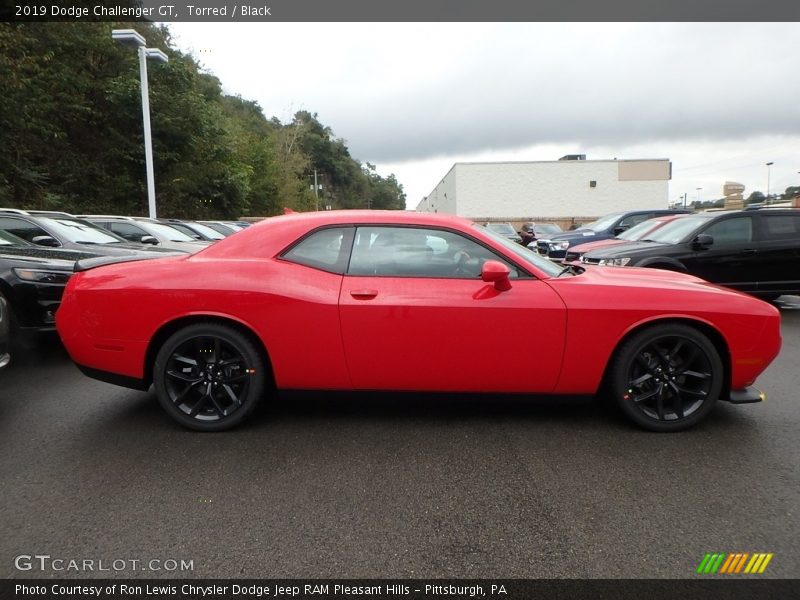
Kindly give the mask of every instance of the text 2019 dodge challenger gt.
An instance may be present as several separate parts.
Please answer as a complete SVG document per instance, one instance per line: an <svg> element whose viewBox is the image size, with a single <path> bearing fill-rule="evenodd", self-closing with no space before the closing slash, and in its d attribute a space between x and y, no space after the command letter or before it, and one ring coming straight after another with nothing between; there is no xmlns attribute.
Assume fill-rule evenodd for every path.
<svg viewBox="0 0 800 600"><path fill-rule="evenodd" d="M780 313L771 305L682 274L648 269L618 268L561 268L469 221L450 216L376 211L337 211L286 215L268 219L193 255L132 262L91 259L81 262L66 289L56 325L73 360L89 376L142 390L153 384L163 408L179 423L198 430L225 430L243 421L264 395L275 390L389 390L570 395L608 393L635 424L657 431L675 431L692 426L708 414L718 399L739 403L758 401L762 395L751 385L777 355L780 347ZM502 331L537 331L536 345L510 345Z"/></svg>

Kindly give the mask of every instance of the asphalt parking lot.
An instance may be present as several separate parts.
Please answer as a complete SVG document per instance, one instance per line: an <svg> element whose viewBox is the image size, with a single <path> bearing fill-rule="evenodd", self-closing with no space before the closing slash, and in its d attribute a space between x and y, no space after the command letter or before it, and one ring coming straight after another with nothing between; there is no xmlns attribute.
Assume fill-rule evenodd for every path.
<svg viewBox="0 0 800 600"><path fill-rule="evenodd" d="M108 576L104 573L16 569L15 556L40 554L62 559L194 561L192 572L143 571L127 567L115 574L136 577L313 577L690 578L706 552L773 552L765 577L800 578L800 404L800 297L784 297L782 304L784 345L780 356L757 383L768 395L768 402L744 407L720 403L710 419L687 433L659 435L638 430L596 403L540 404L525 400L404 397L302 397L266 405L242 428L222 434L200 434L181 429L162 412L153 394L127 390L84 378L71 363L55 337L46 339L30 352L17 355L0 378L0 578Z"/></svg>

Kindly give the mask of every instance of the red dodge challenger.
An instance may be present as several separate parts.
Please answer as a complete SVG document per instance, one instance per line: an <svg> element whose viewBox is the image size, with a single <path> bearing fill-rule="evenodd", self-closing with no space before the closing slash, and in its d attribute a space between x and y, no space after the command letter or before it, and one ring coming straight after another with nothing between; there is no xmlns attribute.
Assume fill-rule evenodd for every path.
<svg viewBox="0 0 800 600"><path fill-rule="evenodd" d="M204 431L225 430L242 422L264 396L279 390L379 390L577 395L603 393L612 396L632 422L654 431L677 431L694 425L709 413L718 399L736 403L758 402L764 396L751 385L780 351L780 313L767 303L684 274L650 269L559 266L484 228L458 217L391 211L336 211L285 215L268 219L192 255L146 260L103 258L81 260L67 287L57 317L57 328L72 358L88 376L142 390L153 384L162 407L183 426ZM541 344L515 346L502 331L536 331Z"/></svg>

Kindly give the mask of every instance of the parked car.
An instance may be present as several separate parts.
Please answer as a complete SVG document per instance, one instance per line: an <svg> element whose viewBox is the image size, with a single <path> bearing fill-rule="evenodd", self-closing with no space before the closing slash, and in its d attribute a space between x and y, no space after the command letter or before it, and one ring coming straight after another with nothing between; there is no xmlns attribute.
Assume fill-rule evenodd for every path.
<svg viewBox="0 0 800 600"><path fill-rule="evenodd" d="M119 259L80 260L57 315L57 328L72 359L88 376L144 390L152 384L163 408L176 422L199 431L230 429L247 418L264 395L280 389L520 393L559 395L593 394L605 388L627 416L640 426L661 432L688 428L707 416L718 399L736 403L757 402L764 396L751 385L778 353L781 343L779 310L768 304L683 274L649 270L561 267L496 233L455 216L370 210L299 213L269 218L194 255L148 261L147 266ZM535 331L548 346L512 344L497 331Z"/></svg>
<svg viewBox="0 0 800 600"><path fill-rule="evenodd" d="M236 232L241 230L242 228L238 226L231 223L224 223L220 221L201 221L199 222L213 229L221 234L226 237Z"/></svg>
<svg viewBox="0 0 800 600"><path fill-rule="evenodd" d="M0 294L0 369L6 366L10 362L9 343L10 317L8 310L8 305L1 291Z"/></svg>
<svg viewBox="0 0 800 600"><path fill-rule="evenodd" d="M536 251L535 242L538 238L543 236L547 237L562 232L562 228L558 225L554 223L541 223L527 222L522 225L519 235L521 236L521 244ZM530 244L534 244L533 248Z"/></svg>
<svg viewBox="0 0 800 600"><path fill-rule="evenodd" d="M195 221L175 219L160 219L160 221L176 229L185 233L194 239L203 241L207 241L212 243L226 237L225 235L202 223Z"/></svg>
<svg viewBox="0 0 800 600"><path fill-rule="evenodd" d="M631 227L656 216L674 214L684 214L691 211L684 210L653 209L612 213L575 230L554 235L537 241L537 249L539 254L554 260L564 260L568 247L587 242L613 238Z"/></svg>
<svg viewBox="0 0 800 600"><path fill-rule="evenodd" d="M583 263L600 265L650 267L691 274L717 284L769 299L800 292L800 211L796 209L779 209L765 208L760 210L709 212L690 215L666 225L639 241L587 253L582 257Z"/></svg>
<svg viewBox="0 0 800 600"><path fill-rule="evenodd" d="M99 255L119 256L142 255L152 257L154 253L174 253L174 250L167 250L130 242L86 220L64 213L58 213L51 211L28 211L16 209L0 208L0 229L39 246L67 249Z"/></svg>
<svg viewBox="0 0 800 600"><path fill-rule="evenodd" d="M209 242L198 240L190 235L171 226L153 219L142 217L136 217L105 215L81 215L87 220L133 243L156 244L161 248L192 253L196 252L208 246Z"/></svg>
<svg viewBox="0 0 800 600"><path fill-rule="evenodd" d="M60 303L64 288L74 270L76 260L97 257L94 253L74 251L58 248L47 248L38 246L0 230L0 295L7 303L7 322L13 321L16 329L26 332L52 331L55 326L55 313Z"/></svg>
<svg viewBox="0 0 800 600"><path fill-rule="evenodd" d="M647 220L640 223L621 233L613 238L585 243L572 246L566 251L565 262L576 262L587 252L598 250L601 248L606 249L633 241L637 241L647 237L654 231L678 218L685 217L684 213L675 215L664 215Z"/></svg>
<svg viewBox="0 0 800 600"><path fill-rule="evenodd" d="M522 238L510 223L504 222L487 222L484 226L488 229L503 236L512 241L518 243L522 243Z"/></svg>

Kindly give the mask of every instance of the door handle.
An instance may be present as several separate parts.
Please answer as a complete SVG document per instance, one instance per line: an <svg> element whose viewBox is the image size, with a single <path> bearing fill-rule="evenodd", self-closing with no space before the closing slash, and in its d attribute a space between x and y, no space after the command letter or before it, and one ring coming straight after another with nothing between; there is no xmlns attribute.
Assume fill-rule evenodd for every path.
<svg viewBox="0 0 800 600"><path fill-rule="evenodd" d="M353 298L358 299L364 300L371 299L375 298L378 294L378 290L372 289L358 289L356 290L351 290L350 294Z"/></svg>
<svg viewBox="0 0 800 600"><path fill-rule="evenodd" d="M744 249L741 253L747 255L754 254L758 251L755 249Z"/></svg>

